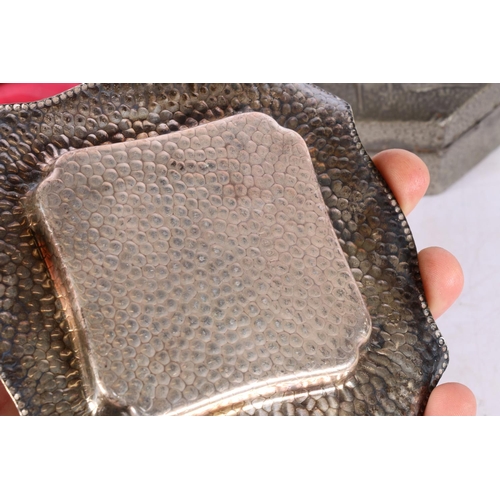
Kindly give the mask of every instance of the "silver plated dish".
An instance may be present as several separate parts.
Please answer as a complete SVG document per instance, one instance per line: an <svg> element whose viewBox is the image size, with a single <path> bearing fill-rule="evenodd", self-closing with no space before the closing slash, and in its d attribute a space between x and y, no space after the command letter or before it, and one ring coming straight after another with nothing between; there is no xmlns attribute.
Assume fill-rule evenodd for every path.
<svg viewBox="0 0 500 500"><path fill-rule="evenodd" d="M240 415L421 415L430 393L448 363L447 349L424 299L414 242L403 213L359 141L349 104L323 90L308 84L85 84L42 102L0 106L0 373L22 415L117 415L235 414Z"/></svg>

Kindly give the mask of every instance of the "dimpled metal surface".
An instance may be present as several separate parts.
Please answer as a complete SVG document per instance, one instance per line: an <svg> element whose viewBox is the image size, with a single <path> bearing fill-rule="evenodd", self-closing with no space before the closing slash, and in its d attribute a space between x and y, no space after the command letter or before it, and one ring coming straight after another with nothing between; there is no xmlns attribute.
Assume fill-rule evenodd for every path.
<svg viewBox="0 0 500 500"><path fill-rule="evenodd" d="M297 133L281 127L271 118L261 113L246 113L169 135L68 153L57 160L52 174L37 188L34 203L36 231L40 232L58 266L57 288L68 303L65 310L72 319L84 359L88 359L97 380L85 382L97 405L112 404L134 414L208 413L263 396L275 399L285 392L342 379L356 363L360 346L370 334L370 318L331 225L305 142Z"/></svg>
<svg viewBox="0 0 500 500"><path fill-rule="evenodd" d="M57 276L58 261L47 253L42 240L39 248L28 218L30 194L53 169L55 159L71 150L85 150L94 146L147 138L187 129L239 113L255 111L269 115L280 125L298 132L307 145L331 222L371 317L372 328L369 340L362 346L356 366L340 380L286 391L276 398L261 396L213 411L225 414L273 414L320 415L420 414L447 361L446 347L424 301L414 242L403 214L359 142L349 107L345 102L311 85L299 84L211 84L204 85L169 84L105 85L84 85L48 100L35 103L0 107L0 360L1 374L23 414L69 414L112 413L114 409L104 405L96 408L84 390L86 376L77 358L85 356L78 344L68 311L51 278Z"/></svg>

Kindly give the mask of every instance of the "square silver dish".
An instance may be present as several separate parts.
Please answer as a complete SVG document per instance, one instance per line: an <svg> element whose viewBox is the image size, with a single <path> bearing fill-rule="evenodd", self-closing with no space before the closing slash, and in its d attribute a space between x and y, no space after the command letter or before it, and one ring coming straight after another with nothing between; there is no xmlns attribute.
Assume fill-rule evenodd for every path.
<svg viewBox="0 0 500 500"><path fill-rule="evenodd" d="M84 85L42 102L0 107L0 373L23 414L208 413L209 414L420 414L447 363L447 350L423 298L416 249L403 213L358 140L349 104L310 84L125 84ZM317 358L306 343L297 347L300 356L312 356L312 365L301 361L291 370L277 362L259 365L266 377L217 391L215 385L226 375L223 362L207 379L215 392L200 392L201 385L190 367L166 360L179 355L178 343L190 342L168 325L158 332L151 326L163 317L170 322L184 312L177 298L191 295L190 278L182 281L179 272L167 265L177 256L174 239L184 240L183 232L167 238L178 228L148 212L150 203L128 204L128 196L150 194L161 187L155 182L163 164L141 157L142 167L137 169L133 141L147 141L152 149L185 133L194 140L197 130L250 113L269 116L271 126L294 130L298 148L309 153L299 169L278 181L279 161L266 173L265 160L246 177L247 185L217 170L205 174L205 180L214 179L212 188L226 190L225 196L209 192L206 228L217 223L227 241L234 230L217 212L223 201L236 200L236 187L262 183L261 194L243 210L261 210L252 203L262 204L273 190L263 189L272 178L277 190L287 188L287 181L311 186L302 203L316 204L315 221L305 221L312 232L299 245L280 237L280 230L260 236L263 247L249 246L268 253L263 267L291 279L293 263L281 258L291 243L296 255L308 248L301 260L306 268L309 257L322 256L319 241L314 238L328 228L333 229L350 270L344 284L359 306L355 347L344 342L352 359L343 364L331 362L342 350L333 350L335 334L330 334L330 357ZM138 211L129 221L141 239L138 285L124 290L90 273L110 272L108 277L122 284L132 277L124 274L134 247L116 238L120 228L103 222L117 204ZM322 325L321 335L328 333L335 306L328 295L309 297L286 311L286 282L276 286L279 292L267 302L277 301L282 320L295 318L295 328L309 324L299 319L301 306L314 309L313 323ZM155 303L152 313L143 314L143 336L134 337L132 320L125 332L110 323L150 286ZM251 256L232 252L233 261L224 264L262 282L266 275L245 259ZM180 203L186 167L171 165L165 186ZM249 327L253 340L277 318L258 316L235 329L240 336ZM155 265L146 258L156 252L151 228L164 230L163 265L159 258ZM212 253L218 246L205 237L196 244L200 255L217 266L217 256ZM213 136L215 154L235 148L222 134ZM163 280L178 275L180 287L174 294L165 282L164 294L154 295ZM312 268L319 283L330 275L318 257ZM134 354L146 370L124 366L124 353ZM198 250L180 255L179 267L194 265ZM279 205L271 196L262 221L252 218L251 223L264 223ZM282 210L284 228L298 224L292 209ZM211 305L210 337L217 335L217 313ZM175 343L162 348L156 340L167 331ZM236 280L226 295L231 300L238 295ZM230 268L224 267L218 278L231 280ZM367 339L364 309L368 310L371 328ZM123 373L135 372L124 391ZM304 166L311 162L316 176L316 184ZM264 337L261 347L268 351L274 339ZM232 327L244 313L230 317L226 327ZM202 335L203 327L194 320L194 335ZM327 247L338 257L330 233ZM180 393L180 399L169 400L170 389ZM126 182L127 167L138 176ZM260 284L245 288L257 296ZM55 192L56 183L63 183L65 193ZM180 156L182 148L162 152ZM155 174L155 181L145 183L142 179ZM104 189L98 202L94 190ZM353 278L358 290L346 285ZM203 294L199 287L190 301ZM229 346L230 334L221 334ZM100 160L89 157L99 150ZM193 358L194 347L184 350ZM243 350L233 361L244 359Z"/></svg>

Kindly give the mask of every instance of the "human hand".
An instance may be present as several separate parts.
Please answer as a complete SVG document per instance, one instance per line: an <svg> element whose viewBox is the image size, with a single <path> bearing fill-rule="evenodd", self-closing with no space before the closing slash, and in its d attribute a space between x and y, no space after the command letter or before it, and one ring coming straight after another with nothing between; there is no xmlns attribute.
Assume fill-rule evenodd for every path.
<svg viewBox="0 0 500 500"><path fill-rule="evenodd" d="M418 256L420 269L427 302L430 310L435 319L445 312L459 296L463 287L463 275L460 265L453 255L441 248L431 247L420 251ZM418 203L425 193L429 184L429 173L425 164L415 155L403 150L387 150L376 155L373 160L378 169L389 185L405 215L409 214ZM432 392L425 411L425 416L476 415L476 400L470 389L460 383L447 383L439 386Z"/></svg>
<svg viewBox="0 0 500 500"><path fill-rule="evenodd" d="M463 287L463 276L461 268L455 257L445 250L437 247L433 247L422 250L419 254L420 269L427 301L434 318L438 317L447 310L458 297ZM404 213L408 215L424 195L429 183L429 175L427 167L416 155L403 150L388 150L376 155L373 159L375 164L388 183ZM476 415L476 402L473 394L467 387L457 383L447 383L437 387L432 393L425 411L425 415ZM0 382L0 415L16 415L17 411L13 402Z"/></svg>

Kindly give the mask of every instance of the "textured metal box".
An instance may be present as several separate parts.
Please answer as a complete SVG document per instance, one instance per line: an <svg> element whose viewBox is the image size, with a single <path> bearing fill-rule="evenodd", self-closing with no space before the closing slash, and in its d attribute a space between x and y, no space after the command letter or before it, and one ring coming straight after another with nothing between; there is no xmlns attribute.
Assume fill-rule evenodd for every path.
<svg viewBox="0 0 500 500"><path fill-rule="evenodd" d="M369 154L373 155L386 148L403 148L416 153L424 160L430 169L431 181L428 194L436 194L446 189L500 144L500 84L339 84L323 83L318 85L350 103L352 107L359 135Z"/></svg>

